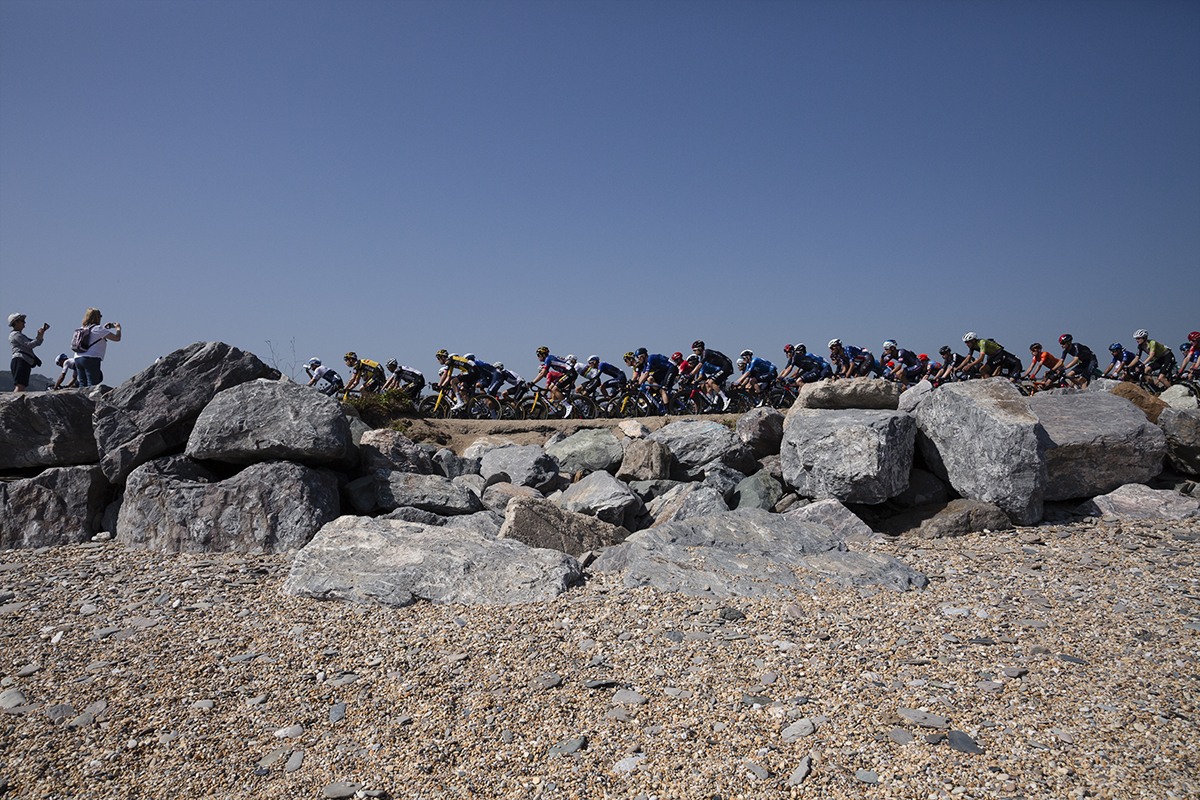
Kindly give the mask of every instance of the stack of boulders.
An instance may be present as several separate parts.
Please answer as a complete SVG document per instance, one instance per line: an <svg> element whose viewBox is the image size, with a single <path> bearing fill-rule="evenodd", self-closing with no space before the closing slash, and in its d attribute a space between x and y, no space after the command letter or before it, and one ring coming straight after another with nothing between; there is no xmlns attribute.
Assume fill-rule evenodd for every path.
<svg viewBox="0 0 1200 800"><path fill-rule="evenodd" d="M440 602L511 603L551 598L582 577L585 570L620 572L625 584L707 596L784 595L821 580L904 589L925 586L925 578L898 560L868 552L880 534L912 530L929 537L1036 524L1048 503L1067 501L1087 514L1124 513L1121 498L1160 475L1166 457L1179 473L1198 474L1198 410L1160 408L1157 425L1132 401L1108 391L1065 391L1024 397L1006 380L988 380L899 391L895 384L865 379L817 383L787 414L761 407L739 417L734 428L711 420L681 419L651 432L634 420L554 436L539 447L486 436L461 453L411 441L396 429L369 430L346 405L288 380L250 354L221 343L198 343L168 355L120 387L2 396L0 409L0 547L37 547L112 535L122 544L168 552L296 552L284 591L297 595L400 605L422 598ZM1194 499L1167 489L1175 517L1197 513Z"/></svg>

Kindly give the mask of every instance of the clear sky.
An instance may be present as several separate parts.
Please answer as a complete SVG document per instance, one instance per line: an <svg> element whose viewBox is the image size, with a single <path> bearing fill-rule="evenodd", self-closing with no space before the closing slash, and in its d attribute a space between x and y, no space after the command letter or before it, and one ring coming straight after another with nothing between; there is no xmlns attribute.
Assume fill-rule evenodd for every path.
<svg viewBox="0 0 1200 800"><path fill-rule="evenodd" d="M43 361L64 350L89 305L124 325L124 341L109 346L105 381L115 386L167 352L198 340L221 340L270 359L269 339L282 365L316 356L338 367L347 349L383 362L390 356L433 375L440 346L505 364L530 377L537 347L615 361L628 349L685 350L697 336L732 356L745 347L776 361L789 340L822 352L832 336L878 352L883 338L931 355L969 330L1000 341L1028 362L1027 344L1069 332L1098 351L1144 327L1173 347L1200 326L1200 3L1147 1L861 2L608 2L122 1L0 0L0 311L51 324Z"/></svg>

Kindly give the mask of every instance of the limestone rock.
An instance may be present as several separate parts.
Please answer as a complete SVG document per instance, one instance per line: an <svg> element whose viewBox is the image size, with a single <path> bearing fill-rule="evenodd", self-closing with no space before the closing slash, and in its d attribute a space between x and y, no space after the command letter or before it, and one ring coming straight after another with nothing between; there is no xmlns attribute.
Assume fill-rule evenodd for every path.
<svg viewBox="0 0 1200 800"><path fill-rule="evenodd" d="M675 465L683 477L691 481L703 474L706 465L718 460L744 472L749 469L754 469L753 455L733 430L717 422L690 419L670 423L651 434L649 439L666 445L674 457Z"/></svg>
<svg viewBox="0 0 1200 800"><path fill-rule="evenodd" d="M711 487L696 483L681 483L655 499L646 507L653 521L652 527L669 522L708 516L729 511L728 507L721 494Z"/></svg>
<svg viewBox="0 0 1200 800"><path fill-rule="evenodd" d="M736 424L737 434L758 458L779 454L783 433L784 415L776 409L766 406L752 409L739 417Z"/></svg>
<svg viewBox="0 0 1200 800"><path fill-rule="evenodd" d="M52 467L94 463L99 459L92 422L95 400L89 392L71 390L52 392L32 392L0 394L0 470L36 467Z"/></svg>
<svg viewBox="0 0 1200 800"><path fill-rule="evenodd" d="M617 478L626 482L665 479L670 477L672 456L668 447L660 442L641 438L627 440L624 447L623 459L617 473Z"/></svg>
<svg viewBox="0 0 1200 800"><path fill-rule="evenodd" d="M898 401L898 410L904 411L910 413L934 391L933 385L927 380L923 379L902 392Z"/></svg>
<svg viewBox="0 0 1200 800"><path fill-rule="evenodd" d="M957 536L986 531L1007 530L1013 527L1007 515L996 505L976 500L958 499L946 504L945 508L932 517L922 522L918 531L923 538L930 539Z"/></svg>
<svg viewBox="0 0 1200 800"><path fill-rule="evenodd" d="M798 494L816 499L834 498L844 502L879 503L906 490L912 464L916 424L912 415L897 411L851 410L834 411L794 408L789 412L785 426L781 456L785 482L796 489Z"/></svg>
<svg viewBox="0 0 1200 800"><path fill-rule="evenodd" d="M1129 484L1107 494L1096 497L1080 506L1080 512L1091 515L1133 520L1180 520L1200 517L1200 500L1169 489L1158 490L1139 484Z"/></svg>
<svg viewBox="0 0 1200 800"><path fill-rule="evenodd" d="M920 434L917 439L926 463L937 476L947 481L964 497L995 503L1019 524L1033 524L1041 519L1047 480L1046 463L1038 419L1030 409L1028 401L1008 379L995 378L942 385L916 409L916 417Z"/></svg>
<svg viewBox="0 0 1200 800"><path fill-rule="evenodd" d="M1160 400L1168 404L1171 408L1183 410L1192 409L1197 409L1200 404L1196 395L1192 394L1188 387L1182 384L1175 384L1162 392L1157 396Z"/></svg>
<svg viewBox="0 0 1200 800"><path fill-rule="evenodd" d="M117 522L117 540L126 546L170 553L236 552L253 553L285 552L302 548L321 526L340 514L337 479L334 473L284 461L264 462L250 466L227 480L217 480L208 470L183 456L170 456L140 466L129 475Z"/></svg>
<svg viewBox="0 0 1200 800"><path fill-rule="evenodd" d="M1200 411L1193 409L1180 409L1172 408L1165 410L1160 414L1158 424L1165 434L1171 466L1180 472L1193 476L1200 475Z"/></svg>
<svg viewBox="0 0 1200 800"><path fill-rule="evenodd" d="M588 473L599 471L615 472L622 462L624 454L621 443L611 430L604 428L579 430L557 442L544 445L545 452L556 459L562 472L573 474L581 471Z"/></svg>
<svg viewBox="0 0 1200 800"><path fill-rule="evenodd" d="M646 426L637 420L631 420L627 419L618 423L618 427L626 437L633 438L644 438L650 435L650 431Z"/></svg>
<svg viewBox="0 0 1200 800"><path fill-rule="evenodd" d="M532 547L555 549L576 557L620 543L629 535L625 528L608 523L597 517L568 511L543 498L515 497L508 504L499 534L501 538L514 539Z"/></svg>
<svg viewBox="0 0 1200 800"><path fill-rule="evenodd" d="M578 560L560 551L530 548L514 539L485 537L469 530L427 526L393 520L346 516L328 523L296 557L281 590L286 595L405 607L422 598L435 603L485 604L490 605L543 602L558 596L583 575Z"/></svg>
<svg viewBox="0 0 1200 800"><path fill-rule="evenodd" d="M617 526L630 526L643 509L643 504L639 497L624 484L605 471L594 472L566 489L557 504L566 511L595 516L604 521Z"/></svg>
<svg viewBox="0 0 1200 800"><path fill-rule="evenodd" d="M246 464L272 460L289 460L313 466L349 466L356 458L349 422L338 401L312 388L286 381L258 379L222 390L207 404L196 420L184 453L194 459Z"/></svg>
<svg viewBox="0 0 1200 800"><path fill-rule="evenodd" d="M427 451L415 444L400 432L388 429L369 430L362 435L359 446L360 461L363 474L373 474L375 470L380 469L421 474L434 474L435 470L432 459Z"/></svg>
<svg viewBox="0 0 1200 800"><path fill-rule="evenodd" d="M219 342L198 342L168 354L97 401L93 419L96 440L105 476L113 483L122 483L134 468L173 450L177 452L187 441L196 419L216 394L228 388L263 377L276 378L278 373L251 354Z"/></svg>
<svg viewBox="0 0 1200 800"><path fill-rule="evenodd" d="M0 549L55 546L86 541L102 527L101 519L108 501L110 486L98 465L50 468L29 479L0 482Z"/></svg>
<svg viewBox="0 0 1200 800"><path fill-rule="evenodd" d="M1141 409L1150 422L1157 424L1159 416L1163 410L1169 407L1167 403L1132 382L1122 381L1109 391L1113 394L1128 399Z"/></svg>
<svg viewBox="0 0 1200 800"><path fill-rule="evenodd" d="M803 506L791 508L785 512L783 516L826 527L833 533L834 540L847 543L865 543L881 539L868 525L836 499L827 499L814 502Z"/></svg>
<svg viewBox="0 0 1200 800"><path fill-rule="evenodd" d="M527 497L542 498L541 493L531 487L517 486L506 482L502 482L486 487L481 497L486 507L504 514L509 503L517 497Z"/></svg>
<svg viewBox="0 0 1200 800"><path fill-rule="evenodd" d="M540 491L551 488L558 478L559 466L556 460L536 445L507 445L487 450L480 459L480 472L489 486L494 483L505 482L520 486L529 486Z"/></svg>
<svg viewBox="0 0 1200 800"><path fill-rule="evenodd" d="M900 383L872 378L841 378L836 380L827 379L805 384L801 387L799 396L792 408L829 409L870 409L897 410L901 393Z"/></svg>

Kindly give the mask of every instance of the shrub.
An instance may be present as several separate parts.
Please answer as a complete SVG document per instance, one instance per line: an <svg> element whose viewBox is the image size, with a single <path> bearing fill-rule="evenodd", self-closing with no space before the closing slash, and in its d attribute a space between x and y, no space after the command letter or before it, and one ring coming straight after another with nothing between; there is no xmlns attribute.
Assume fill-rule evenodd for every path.
<svg viewBox="0 0 1200 800"><path fill-rule="evenodd" d="M415 409L409 396L401 390L392 390L381 394L353 395L345 401L357 410L361 419L373 428L395 427L400 417L412 415Z"/></svg>

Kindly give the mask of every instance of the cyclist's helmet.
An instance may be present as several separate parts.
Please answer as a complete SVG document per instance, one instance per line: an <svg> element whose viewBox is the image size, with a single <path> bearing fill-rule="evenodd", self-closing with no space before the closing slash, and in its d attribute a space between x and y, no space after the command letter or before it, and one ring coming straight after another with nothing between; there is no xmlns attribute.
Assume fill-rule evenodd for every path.
<svg viewBox="0 0 1200 800"><path fill-rule="evenodd" d="M624 354L623 359L627 361L631 361L635 359L635 355L633 351L629 351Z"/></svg>
<svg viewBox="0 0 1200 800"><path fill-rule="evenodd" d="M943 357L947 357L951 355L953 351L951 347L947 346L942 346L939 351L939 354Z"/></svg>
<svg viewBox="0 0 1200 800"><path fill-rule="evenodd" d="M1189 342L1193 342L1200 341L1200 331L1194 331L1189 334L1188 339Z"/></svg>
<svg viewBox="0 0 1200 800"><path fill-rule="evenodd" d="M600 360L598 355L593 354L588 357L587 363L591 364L593 363L598 364Z"/></svg>
<svg viewBox="0 0 1200 800"><path fill-rule="evenodd" d="M443 365L445 366L440 367L439 372L438 371L439 376L444 376L449 369L448 365Z"/></svg>
<svg viewBox="0 0 1200 800"><path fill-rule="evenodd" d="M839 338L831 339L828 345L829 349L833 349L842 346L842 342Z"/></svg>
<svg viewBox="0 0 1200 800"><path fill-rule="evenodd" d="M748 361L753 358L753 352L747 348L740 353L740 359Z"/></svg>
<svg viewBox="0 0 1200 800"><path fill-rule="evenodd" d="M356 353L353 351L349 351L344 356L344 360L349 363L356 364L359 360Z"/></svg>
<svg viewBox="0 0 1200 800"><path fill-rule="evenodd" d="M671 355L670 360L677 364L683 361L683 356L681 352L676 352Z"/></svg>
<svg viewBox="0 0 1200 800"><path fill-rule="evenodd" d="M930 360L928 355L926 354L919 354L917 358L921 361L926 362Z"/></svg>
<svg viewBox="0 0 1200 800"><path fill-rule="evenodd" d="M883 342L883 350L887 351L886 350L897 347L896 341L890 339Z"/></svg>
<svg viewBox="0 0 1200 800"><path fill-rule="evenodd" d="M796 353L802 356L807 353L806 346L802 343L797 343L794 348Z"/></svg>
<svg viewBox="0 0 1200 800"><path fill-rule="evenodd" d="M388 370L393 372L397 370L398 366L398 363L396 359L392 358L387 361L385 365Z"/></svg>
<svg viewBox="0 0 1200 800"><path fill-rule="evenodd" d="M503 362L498 361L494 362L492 366L499 371L504 371L504 366Z"/></svg>
<svg viewBox="0 0 1200 800"><path fill-rule="evenodd" d="M1135 339L1142 338L1148 338L1148 331L1144 329L1138 329L1134 334Z"/></svg>
<svg viewBox="0 0 1200 800"><path fill-rule="evenodd" d="M1031 344L1029 348L1031 353L1036 352L1042 351L1043 347L1041 343L1036 342Z"/></svg>
<svg viewBox="0 0 1200 800"><path fill-rule="evenodd" d="M1122 343L1113 343L1108 347L1109 351L1114 352L1118 352L1124 349Z"/></svg>
<svg viewBox="0 0 1200 800"><path fill-rule="evenodd" d="M1184 342L1179 346L1180 352L1184 353L1188 352L1191 348L1191 342Z"/></svg>
<svg viewBox="0 0 1200 800"><path fill-rule="evenodd" d="M62 352L55 360L56 366L61 367L63 366L64 362L68 359L68 355Z"/></svg>
<svg viewBox="0 0 1200 800"><path fill-rule="evenodd" d="M1070 333L1065 333L1059 337L1059 344L1065 346L1073 341L1073 337Z"/></svg>
<svg viewBox="0 0 1200 800"><path fill-rule="evenodd" d="M474 362L476 360L475 358L475 354L471 353L464 354L464 358L468 361Z"/></svg>
<svg viewBox="0 0 1200 800"><path fill-rule="evenodd" d="M694 350L698 349L702 350L705 349L705 342L702 340L695 340L692 344L692 349Z"/></svg>
<svg viewBox="0 0 1200 800"><path fill-rule="evenodd" d="M435 353L435 358L438 359L448 358L450 354L446 349L441 349Z"/></svg>
<svg viewBox="0 0 1200 800"><path fill-rule="evenodd" d="M317 358L313 358L308 361L308 366L311 368L315 368L321 366L321 361Z"/></svg>
<svg viewBox="0 0 1200 800"><path fill-rule="evenodd" d="M566 362L573 365L577 363L577 358L573 354L569 354L566 358Z"/></svg>
<svg viewBox="0 0 1200 800"><path fill-rule="evenodd" d="M739 358L736 363L737 369L744 371L746 367L746 362L744 358Z"/></svg>
<svg viewBox="0 0 1200 800"><path fill-rule="evenodd" d="M967 332L962 338L963 343L968 343L972 341L977 341L977 336L975 332Z"/></svg>
<svg viewBox="0 0 1200 800"><path fill-rule="evenodd" d="M688 356L686 360L690 364L694 365L699 363L699 355L693 354Z"/></svg>
<svg viewBox="0 0 1200 800"><path fill-rule="evenodd" d="M543 346L536 349L536 354L539 359L543 359L549 355L549 348Z"/></svg>
<svg viewBox="0 0 1200 800"><path fill-rule="evenodd" d="M784 345L783 351L786 355L791 356L794 351L794 346L790 343Z"/></svg>
<svg viewBox="0 0 1200 800"><path fill-rule="evenodd" d="M635 352L637 356L648 356L648 350L644 347L640 347Z"/></svg>

